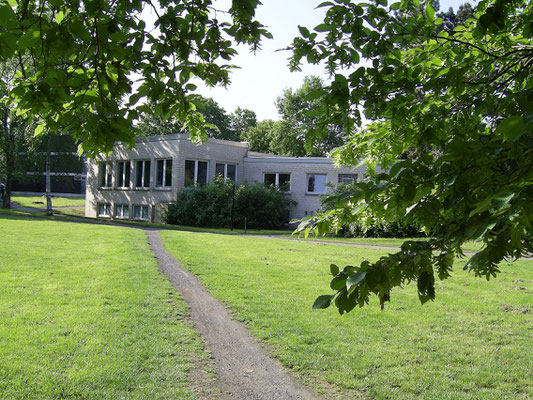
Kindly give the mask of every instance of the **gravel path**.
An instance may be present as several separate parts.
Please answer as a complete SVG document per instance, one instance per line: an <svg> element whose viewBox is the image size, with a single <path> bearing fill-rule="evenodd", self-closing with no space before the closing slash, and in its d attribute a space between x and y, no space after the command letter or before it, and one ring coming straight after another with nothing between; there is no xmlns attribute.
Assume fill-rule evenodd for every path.
<svg viewBox="0 0 533 400"><path fill-rule="evenodd" d="M216 374L216 383L222 392L225 399L242 400L320 400L318 396L303 386L277 361L270 358L257 342L252 339L244 325L232 319L231 315L221 302L211 296L195 276L181 268L175 259L163 248L158 232L154 230L146 230L148 241L161 269L168 277L173 285L190 307L190 314L196 329L203 336L212 355L214 360Z"/></svg>

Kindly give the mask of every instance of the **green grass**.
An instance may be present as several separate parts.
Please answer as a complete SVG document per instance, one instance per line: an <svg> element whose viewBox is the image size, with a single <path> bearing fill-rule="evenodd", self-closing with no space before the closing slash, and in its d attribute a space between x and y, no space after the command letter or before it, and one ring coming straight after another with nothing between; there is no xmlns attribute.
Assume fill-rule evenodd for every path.
<svg viewBox="0 0 533 400"><path fill-rule="evenodd" d="M328 265L333 261L341 265L358 263L366 258L376 260L384 250L343 247L322 243L310 243L171 231L160 232L166 247L189 269L198 275L211 292L225 302L234 312L236 318L247 323L255 336L270 345L273 355L314 386L329 385L344 393L343 398L352 398L361 395L377 399L487 400L526 399L533 397L533 354L531 350L531 339L533 332L531 300L533 261L522 261L502 266L503 273L497 278L488 282L470 275L458 266L451 280L438 283L437 300L423 306L418 302L415 286L393 292L392 301L382 313L374 298L369 307L341 316L333 309L313 311L311 305L318 294L328 293Z"/></svg>
<svg viewBox="0 0 533 400"><path fill-rule="evenodd" d="M201 341L183 316L188 311L166 279L158 273L157 265L148 247L144 233L139 230L22 217L16 214L2 214L0 218L1 243L0 250L0 399L197 399L189 386L187 376L192 366L192 359L206 360Z"/></svg>
<svg viewBox="0 0 533 400"><path fill-rule="evenodd" d="M25 207L42 208L46 208L46 196L20 195L13 195L11 200ZM52 198L52 203L53 207L85 207L85 197L66 197L58 196Z"/></svg>

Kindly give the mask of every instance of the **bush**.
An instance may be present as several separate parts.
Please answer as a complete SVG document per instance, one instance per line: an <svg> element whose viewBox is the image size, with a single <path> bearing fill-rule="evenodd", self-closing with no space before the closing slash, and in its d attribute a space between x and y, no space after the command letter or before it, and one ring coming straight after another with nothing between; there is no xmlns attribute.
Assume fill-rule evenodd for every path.
<svg viewBox="0 0 533 400"><path fill-rule="evenodd" d="M194 188L188 188L179 193L175 204L169 206L165 219L166 223L191 226L206 227L231 227L231 217L233 184L216 177L212 183ZM290 205L295 204L276 188L270 187L258 183L251 185L235 186L234 222L234 226L243 227L246 221L247 228L258 229L274 229L282 227L288 222Z"/></svg>

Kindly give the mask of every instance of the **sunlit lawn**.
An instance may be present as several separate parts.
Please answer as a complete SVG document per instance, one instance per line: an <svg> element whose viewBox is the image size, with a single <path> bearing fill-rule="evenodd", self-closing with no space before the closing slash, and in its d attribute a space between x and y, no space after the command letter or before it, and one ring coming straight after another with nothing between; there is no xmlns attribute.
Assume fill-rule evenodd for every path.
<svg viewBox="0 0 533 400"><path fill-rule="evenodd" d="M496 279L487 282L457 268L451 280L438 283L437 299L423 306L418 301L415 288L411 286L393 293L391 302L382 313L375 300L365 308L340 317L334 309L314 311L310 308L317 295L329 292L328 263L335 262L341 266L379 257L383 250L248 237L234 237L204 233L166 231L161 233L166 247L189 269L199 276L212 293L229 305L238 319L246 322L257 337L269 344L273 354L311 384L319 387L325 382L345 394L343 398L354 398L359 394L377 399L465 399L478 400L527 399L533 397L532 304L533 261L522 261L502 266L503 273Z"/></svg>
<svg viewBox="0 0 533 400"><path fill-rule="evenodd" d="M192 366L191 358L205 359L200 342L190 323L184 320L187 310L166 279L158 273L157 265L147 245L144 232L139 230L0 215L0 399L196 399L187 380L187 375Z"/></svg>

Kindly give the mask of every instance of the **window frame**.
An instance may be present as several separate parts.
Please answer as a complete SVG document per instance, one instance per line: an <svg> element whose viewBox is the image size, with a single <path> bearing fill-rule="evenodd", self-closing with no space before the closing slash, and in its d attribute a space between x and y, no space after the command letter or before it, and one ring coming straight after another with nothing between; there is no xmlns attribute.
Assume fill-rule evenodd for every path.
<svg viewBox="0 0 533 400"><path fill-rule="evenodd" d="M135 183L134 185L135 189L150 189L152 182L151 176L152 168L152 163L150 159L143 159L141 160L135 160ZM137 184L139 180L139 173L141 173L141 186L138 186ZM146 178L148 178L148 182L146 185ZM139 163L141 163L141 168L139 168ZM148 171L146 171L146 168L148 164Z"/></svg>
<svg viewBox="0 0 533 400"><path fill-rule="evenodd" d="M131 160L117 160L115 169L116 173L116 180L115 178L116 189L131 189ZM123 174L119 174L120 168L123 164L122 173ZM122 185L119 184L122 180Z"/></svg>
<svg viewBox="0 0 533 400"><path fill-rule="evenodd" d="M215 164L215 176L217 176L217 174L216 170L218 165L222 165L224 166L224 170L223 175L222 177L225 181L230 180L234 182L237 182L238 165L237 163L217 162ZM234 166L235 168L235 179L228 178L228 166Z"/></svg>
<svg viewBox="0 0 533 400"><path fill-rule="evenodd" d="M109 203L98 202L97 205L96 209L96 213L97 217L104 218L111 218L111 204ZM100 213L100 207L103 206L106 211L104 214Z"/></svg>
<svg viewBox="0 0 533 400"><path fill-rule="evenodd" d="M144 204L133 204L132 207L132 212L131 217L133 220L148 221L149 219L149 206ZM138 207L140 208L140 217L136 217L135 214L135 208ZM146 208L146 217L143 217L143 208Z"/></svg>
<svg viewBox="0 0 533 400"><path fill-rule="evenodd" d="M306 176L306 194L311 195L322 195L327 193L327 181L328 183L327 177L327 173L307 173ZM323 176L325 177L324 184L324 190L323 192L313 191L309 191L309 180L311 176ZM314 184L316 190L316 178Z"/></svg>
<svg viewBox="0 0 533 400"><path fill-rule="evenodd" d="M291 193L292 187L292 174L289 172L263 172L263 183L264 185L268 184L265 181L266 175L275 175L275 181L274 186L278 188L284 193ZM283 190L283 189L280 185L280 175L288 175L289 177L288 186L288 190Z"/></svg>
<svg viewBox="0 0 533 400"><path fill-rule="evenodd" d="M198 185L198 169L199 163L206 163L206 183L202 182L199 184L208 184L209 182L209 172L210 164L209 160L186 159L185 162L185 169L184 167L185 174L184 183L184 187L197 187ZM194 162L194 166L193 183L192 185L187 185L186 181L187 169L187 162Z"/></svg>
<svg viewBox="0 0 533 400"><path fill-rule="evenodd" d="M355 183L359 180L357 179L359 178L357 173L340 173L338 174L337 183L340 184L346 184ZM343 178L346 179L350 180L348 181L344 181Z"/></svg>
<svg viewBox="0 0 533 400"><path fill-rule="evenodd" d="M129 213L130 208L129 204L125 203L115 203L114 212L114 218L119 219L129 219L130 217L130 211ZM117 211L120 206L121 210L120 215ZM124 210L127 210L127 215L124 215Z"/></svg>
<svg viewBox="0 0 533 400"><path fill-rule="evenodd" d="M172 184L173 176L172 169L174 164L172 158L160 158L155 160L155 188L160 189L168 189L172 188ZM161 185L159 183L159 163L161 160L163 163L163 169ZM170 182L167 181L170 176ZM170 169L168 165L170 161Z"/></svg>
<svg viewBox="0 0 533 400"><path fill-rule="evenodd" d="M112 188L113 181L113 177L112 170L113 172L112 163L113 162L108 161L104 162L98 162L98 182L99 188L103 188L108 189Z"/></svg>

